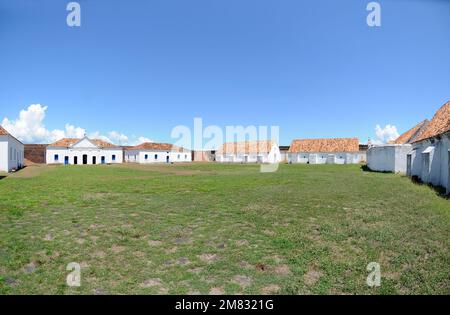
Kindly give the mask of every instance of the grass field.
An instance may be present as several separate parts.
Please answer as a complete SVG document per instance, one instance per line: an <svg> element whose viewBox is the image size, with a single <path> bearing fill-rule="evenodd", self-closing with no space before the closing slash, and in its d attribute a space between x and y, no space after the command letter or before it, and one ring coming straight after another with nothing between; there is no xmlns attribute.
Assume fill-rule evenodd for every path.
<svg viewBox="0 0 450 315"><path fill-rule="evenodd" d="M281 165L278 172L261 174L257 165L192 164L151 166L126 165L108 166L33 166L0 180L0 294L270 294L450 294L450 201L440 197L430 187L415 184L399 175L364 172L360 166L315 165ZM81 266L81 287L69 287L66 283L66 264L77 261ZM381 265L381 287L371 288L366 285L367 264L376 261Z"/></svg>

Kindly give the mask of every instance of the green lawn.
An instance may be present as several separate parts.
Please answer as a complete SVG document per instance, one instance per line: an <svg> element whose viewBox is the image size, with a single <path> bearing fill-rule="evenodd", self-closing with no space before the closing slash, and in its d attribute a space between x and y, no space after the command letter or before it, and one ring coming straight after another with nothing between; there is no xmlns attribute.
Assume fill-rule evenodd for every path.
<svg viewBox="0 0 450 315"><path fill-rule="evenodd" d="M450 294L450 201L439 196L428 186L414 184L408 179L399 175L365 172L358 166L316 165L281 165L278 172L261 174L257 165L192 164L151 166L126 165L108 166L34 166L0 180L0 294L207 294L212 293L241 294ZM81 267L81 287L68 287L66 283L66 264L77 261ZM366 285L367 266L371 261L381 264L381 287L371 288Z"/></svg>

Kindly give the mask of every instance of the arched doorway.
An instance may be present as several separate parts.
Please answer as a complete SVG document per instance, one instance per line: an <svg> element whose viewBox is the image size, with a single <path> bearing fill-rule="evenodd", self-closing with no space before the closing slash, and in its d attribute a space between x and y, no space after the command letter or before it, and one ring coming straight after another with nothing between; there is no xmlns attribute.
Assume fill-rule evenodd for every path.
<svg viewBox="0 0 450 315"><path fill-rule="evenodd" d="M88 162L88 157L85 153L83 156L83 165L86 165Z"/></svg>

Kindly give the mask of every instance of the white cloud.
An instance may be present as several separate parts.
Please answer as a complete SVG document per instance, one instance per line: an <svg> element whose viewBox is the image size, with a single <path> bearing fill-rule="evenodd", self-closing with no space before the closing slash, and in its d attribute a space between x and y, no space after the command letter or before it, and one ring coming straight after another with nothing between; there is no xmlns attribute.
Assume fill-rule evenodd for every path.
<svg viewBox="0 0 450 315"><path fill-rule="evenodd" d="M384 144L397 139L399 136L396 126L388 124L384 127L379 126L381 125L376 125L375 129L376 139L371 142L374 144Z"/></svg>
<svg viewBox="0 0 450 315"><path fill-rule="evenodd" d="M97 131L87 134L86 129L70 124L66 123L63 129L48 130L45 126L44 122L48 107L40 104L32 104L27 109L21 110L17 119L11 120L6 117L3 120L1 124L7 131L20 140L25 143L51 143L63 138L81 138L86 135L91 138L101 139L119 145L135 145L144 142L151 142L149 138L132 136L130 140L130 138L124 134L116 131L109 131L106 136Z"/></svg>

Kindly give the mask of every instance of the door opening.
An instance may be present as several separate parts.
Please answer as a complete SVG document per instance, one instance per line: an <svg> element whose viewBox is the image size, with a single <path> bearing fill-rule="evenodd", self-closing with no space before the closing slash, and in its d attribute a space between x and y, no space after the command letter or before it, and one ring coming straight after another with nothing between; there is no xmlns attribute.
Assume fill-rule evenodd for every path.
<svg viewBox="0 0 450 315"><path fill-rule="evenodd" d="M74 165L77 165L78 163L78 158L76 155L74 158Z"/></svg>
<svg viewBox="0 0 450 315"><path fill-rule="evenodd" d="M413 155L409 154L407 156L407 176L410 177L412 176L412 156Z"/></svg>
<svg viewBox="0 0 450 315"><path fill-rule="evenodd" d="M93 156L93 157L92 161L95 166L96 163L96 156Z"/></svg>
<svg viewBox="0 0 450 315"><path fill-rule="evenodd" d="M85 155L83 155L83 165L86 165L88 162L88 157L85 153Z"/></svg>
<svg viewBox="0 0 450 315"><path fill-rule="evenodd" d="M166 158L166 162L169 163L170 161L170 159L168 155Z"/></svg>
<svg viewBox="0 0 450 315"><path fill-rule="evenodd" d="M70 164L69 163L69 157L67 156L65 156L64 163L66 165Z"/></svg>
<svg viewBox="0 0 450 315"><path fill-rule="evenodd" d="M101 164L105 164L106 163L105 156L102 156L101 159Z"/></svg>

